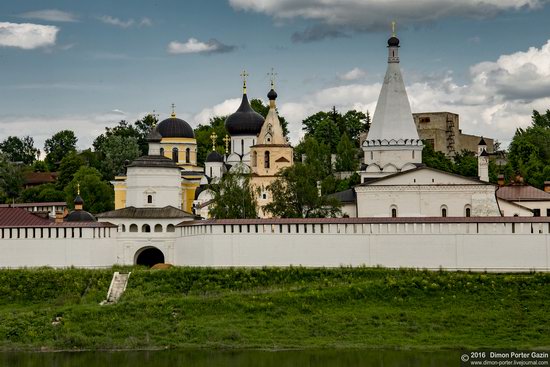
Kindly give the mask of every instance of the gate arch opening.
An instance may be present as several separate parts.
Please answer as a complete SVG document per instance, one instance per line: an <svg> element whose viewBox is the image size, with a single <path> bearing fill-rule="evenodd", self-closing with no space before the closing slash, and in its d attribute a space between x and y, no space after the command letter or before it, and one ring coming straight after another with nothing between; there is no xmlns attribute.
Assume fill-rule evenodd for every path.
<svg viewBox="0 0 550 367"><path fill-rule="evenodd" d="M135 265L142 265L146 266L151 267L157 264L165 262L165 257L161 250L155 247L148 247L140 249L136 254L135 257Z"/></svg>

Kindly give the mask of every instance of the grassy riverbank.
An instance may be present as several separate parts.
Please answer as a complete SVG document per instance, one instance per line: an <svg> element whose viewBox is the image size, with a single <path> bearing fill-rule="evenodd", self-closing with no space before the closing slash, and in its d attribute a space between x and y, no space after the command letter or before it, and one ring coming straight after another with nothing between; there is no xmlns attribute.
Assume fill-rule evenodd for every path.
<svg viewBox="0 0 550 367"><path fill-rule="evenodd" d="M167 270L150 270L134 268L127 291L117 305L99 306L108 289L113 270L48 269L26 270L0 270L0 350L49 349L124 349L194 347L233 348L317 348L322 347L367 348L379 347L416 348L504 347L529 348L550 347L550 274L516 274L510 275L433 272L363 268L317 269L292 268L286 269L208 269L174 268Z"/></svg>

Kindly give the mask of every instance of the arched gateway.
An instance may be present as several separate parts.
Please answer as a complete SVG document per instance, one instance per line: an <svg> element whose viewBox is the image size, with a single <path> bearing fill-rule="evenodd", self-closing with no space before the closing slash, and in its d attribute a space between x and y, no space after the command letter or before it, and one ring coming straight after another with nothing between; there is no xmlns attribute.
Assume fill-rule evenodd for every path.
<svg viewBox="0 0 550 367"><path fill-rule="evenodd" d="M135 265L142 265L146 266L151 267L156 264L163 263L165 262L165 258L163 253L158 248L154 247L146 247L137 251L135 257L135 262L134 260Z"/></svg>

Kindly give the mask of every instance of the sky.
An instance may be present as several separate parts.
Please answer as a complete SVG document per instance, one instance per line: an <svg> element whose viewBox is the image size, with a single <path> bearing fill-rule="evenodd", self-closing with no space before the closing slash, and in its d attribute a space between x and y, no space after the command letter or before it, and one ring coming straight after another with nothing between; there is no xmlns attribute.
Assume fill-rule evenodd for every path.
<svg viewBox="0 0 550 367"><path fill-rule="evenodd" d="M229 0L87 1L1 0L0 5L0 141L9 136L33 135L37 147L42 150L45 139L64 128L75 131L80 149L89 148L95 137L121 120L134 121L148 113L158 113L160 120L169 116L173 102L177 114L193 127L207 123L212 116L230 114L238 108L242 91L241 70L248 71L248 97L267 100L271 69L275 70L278 112L290 122L290 139L296 145L302 135L301 121L310 114L335 107L342 112L352 109L374 112L387 62L386 43L391 31L390 23L395 19L401 44L400 53L401 66L413 112L448 111L459 114L462 132L496 138L506 146L518 127L528 126L533 108L544 112L550 105L550 0Z"/></svg>

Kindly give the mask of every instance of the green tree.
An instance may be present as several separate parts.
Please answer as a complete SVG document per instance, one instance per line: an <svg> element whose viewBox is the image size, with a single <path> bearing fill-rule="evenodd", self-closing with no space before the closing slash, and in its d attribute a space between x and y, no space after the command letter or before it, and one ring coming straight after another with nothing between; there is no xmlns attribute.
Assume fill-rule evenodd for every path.
<svg viewBox="0 0 550 367"><path fill-rule="evenodd" d="M139 156L148 154L148 144L146 138L152 128L156 126L158 120L154 115L149 114L140 119L131 124L124 120L122 120L114 127L106 127L104 133L100 135L94 140L93 145L95 151L100 153L103 149L103 145L108 143L109 137L116 136L126 138L135 138L139 148Z"/></svg>
<svg viewBox="0 0 550 367"><path fill-rule="evenodd" d="M213 218L220 219L257 218L257 204L254 193L250 184L250 175L241 171L235 172L227 172L218 183L211 185L210 189L213 193L213 202L210 210L210 214Z"/></svg>
<svg viewBox="0 0 550 367"><path fill-rule="evenodd" d="M112 135L105 138L98 152L102 158L100 165L100 169L104 179L111 180L124 169L125 162L132 161L140 156L140 149L136 138L134 137Z"/></svg>
<svg viewBox="0 0 550 367"><path fill-rule="evenodd" d="M46 163L51 171L56 170L59 164L64 157L69 153L76 150L76 145L77 139L73 131L67 130L63 130L56 133L50 138L46 140L45 144L44 149L47 154L45 160Z"/></svg>
<svg viewBox="0 0 550 367"><path fill-rule="evenodd" d="M21 167L10 162L2 155L0 155L0 196L4 202L5 199L13 203L17 197L18 198L23 188L24 179L23 178L23 173Z"/></svg>
<svg viewBox="0 0 550 367"><path fill-rule="evenodd" d="M49 172L47 164L43 161L41 160L36 160L32 165L31 169L32 169L33 172Z"/></svg>
<svg viewBox="0 0 550 367"><path fill-rule="evenodd" d="M320 143L313 137L306 136L302 142L294 149L295 161L300 162L302 161L302 156L305 156L305 162L308 166L312 166L315 173L315 180L321 180L331 174L332 170L331 159L331 155L329 147L324 144Z"/></svg>
<svg viewBox="0 0 550 367"><path fill-rule="evenodd" d="M214 131L217 137L216 142L216 150L221 154L225 154L225 144L223 140L227 133L225 126L225 121L226 117L212 117L207 125L199 125L194 131L197 144L197 165L203 165L207 156L212 149L212 143L211 136Z"/></svg>
<svg viewBox="0 0 550 367"><path fill-rule="evenodd" d="M66 196L64 192L56 188L54 184L49 183L33 187L28 188L22 191L20 198L21 202L29 203L30 202L60 202L66 200Z"/></svg>
<svg viewBox="0 0 550 367"><path fill-rule="evenodd" d="M508 159L510 168L506 171L521 175L524 178L525 182L539 188L543 188L544 182L550 180L550 110L547 110L545 114L540 114L537 110L533 111L531 126L524 129L518 127L509 148Z"/></svg>
<svg viewBox="0 0 550 367"><path fill-rule="evenodd" d="M76 151L71 151L62 159L59 165L57 182L56 183L56 189L62 190L73 180L74 176L78 171L81 167L86 165L85 159L80 156Z"/></svg>
<svg viewBox="0 0 550 367"><path fill-rule="evenodd" d="M114 208L114 199L113 188L108 182L102 181L101 174L97 169L90 167L82 166L76 173L72 181L64 189L66 199L68 206L72 208L74 199L76 197L78 189L78 185L80 185L80 194L84 201L84 209L92 213L99 213L111 210Z"/></svg>
<svg viewBox="0 0 550 367"><path fill-rule="evenodd" d="M348 171L355 171L359 165L359 161L356 156L357 155L357 151L355 147L348 137L347 133L344 133L341 138L337 146L337 156L335 168L337 172Z"/></svg>
<svg viewBox="0 0 550 367"><path fill-rule="evenodd" d="M271 184L267 188L271 195L273 201L262 208L276 217L289 218L330 217L334 217L340 213L340 204L337 199L328 197L323 195L319 195L316 178L317 174L312 166L298 162L292 166L283 169L279 177Z"/></svg>
<svg viewBox="0 0 550 367"><path fill-rule="evenodd" d="M453 172L463 176L470 177L478 178L478 159L475 153L465 150L455 154L453 158Z"/></svg>
<svg viewBox="0 0 550 367"><path fill-rule="evenodd" d="M422 161L426 166L448 172L454 172L454 166L452 160L446 157L444 153L440 152L436 152L433 148L431 144L424 143L422 154Z"/></svg>
<svg viewBox="0 0 550 367"><path fill-rule="evenodd" d="M40 151L34 147L34 141L32 137L26 136L21 139L15 136L10 136L0 143L0 150L4 155L6 159L12 162L21 162L26 165L32 165L37 158L40 153Z"/></svg>

